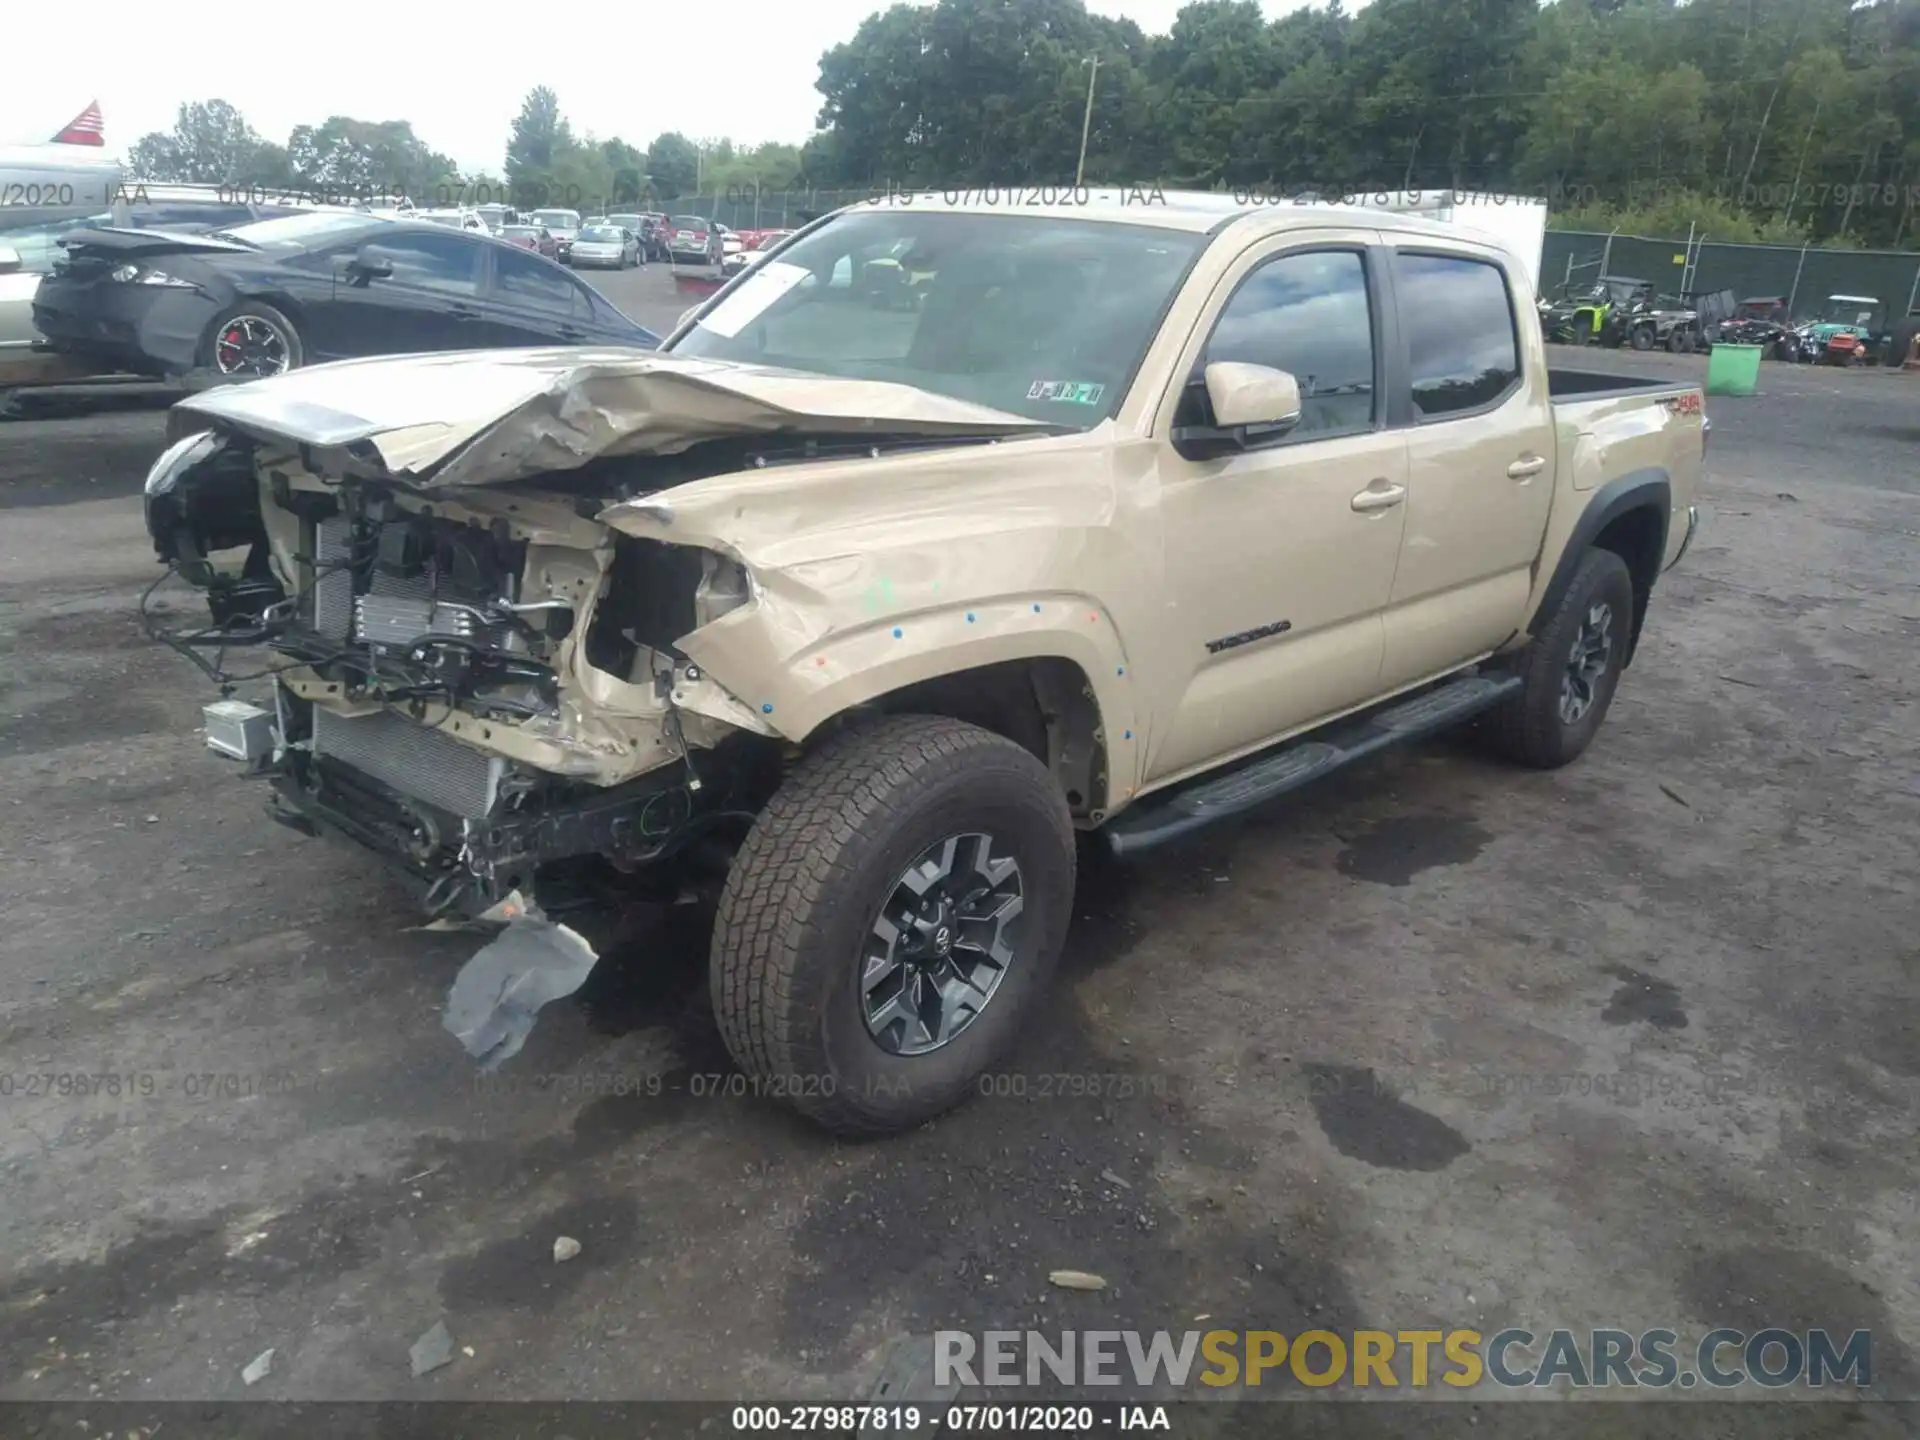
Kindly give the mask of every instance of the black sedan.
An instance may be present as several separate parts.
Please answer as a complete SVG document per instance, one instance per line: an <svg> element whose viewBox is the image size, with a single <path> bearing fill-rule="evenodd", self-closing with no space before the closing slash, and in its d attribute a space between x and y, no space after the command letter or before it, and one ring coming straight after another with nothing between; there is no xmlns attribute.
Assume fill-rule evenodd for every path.
<svg viewBox="0 0 1920 1440"><path fill-rule="evenodd" d="M526 345L617 344L652 349L659 338L626 318L603 297L546 257L484 234L360 213L327 211L295 215L194 236L125 229L87 230L62 238L66 256L34 295L34 325L53 347L110 368L168 379L215 382L271 375L303 365L364 356Z"/></svg>

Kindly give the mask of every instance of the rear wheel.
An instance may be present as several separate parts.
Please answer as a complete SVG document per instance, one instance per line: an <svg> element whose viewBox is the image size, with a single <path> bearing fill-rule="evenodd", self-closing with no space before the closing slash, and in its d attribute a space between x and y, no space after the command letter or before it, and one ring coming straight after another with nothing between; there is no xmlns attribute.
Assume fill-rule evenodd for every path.
<svg viewBox="0 0 1920 1440"><path fill-rule="evenodd" d="M222 378L236 380L264 378L298 367L304 360L303 345L291 320L274 307L250 300L230 309L210 327L205 344L206 367Z"/></svg>
<svg viewBox="0 0 1920 1440"><path fill-rule="evenodd" d="M1576 759L1591 742L1612 702L1625 661L1633 625L1634 595L1630 572L1620 556L1608 550L1590 549L1582 556L1570 585L1550 617L1517 659L1517 670L1524 687L1491 714L1487 728L1496 748L1509 759L1532 768L1555 769Z"/></svg>
<svg viewBox="0 0 1920 1440"><path fill-rule="evenodd" d="M836 1134L880 1134L913 1126L960 1104L1009 1044L1047 986L1070 920L1075 870L1074 834L1064 798L1046 767L1024 748L980 728L942 717L897 716L843 732L800 763L759 816L733 865L719 908L711 958L712 1000L723 1039L757 1092L776 1096Z"/></svg>
<svg viewBox="0 0 1920 1440"><path fill-rule="evenodd" d="M1629 340L1632 348L1637 351L1649 351L1655 346L1656 337L1653 328L1649 326L1635 327L1630 333Z"/></svg>
<svg viewBox="0 0 1920 1440"><path fill-rule="evenodd" d="M1669 335L1667 347L1670 353L1679 354L1691 352L1694 348L1691 331L1683 327L1676 327Z"/></svg>

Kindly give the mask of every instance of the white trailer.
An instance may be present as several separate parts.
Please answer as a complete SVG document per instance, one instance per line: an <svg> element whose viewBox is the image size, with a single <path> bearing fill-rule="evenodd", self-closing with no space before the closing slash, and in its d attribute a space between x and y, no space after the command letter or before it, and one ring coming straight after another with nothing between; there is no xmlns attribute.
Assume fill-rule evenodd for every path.
<svg viewBox="0 0 1920 1440"><path fill-rule="evenodd" d="M1514 253L1525 265L1530 283L1538 295L1548 206L1543 199L1475 191L1391 191L1383 188L1378 194L1355 195L1354 204L1395 213L1414 214L1477 231Z"/></svg>

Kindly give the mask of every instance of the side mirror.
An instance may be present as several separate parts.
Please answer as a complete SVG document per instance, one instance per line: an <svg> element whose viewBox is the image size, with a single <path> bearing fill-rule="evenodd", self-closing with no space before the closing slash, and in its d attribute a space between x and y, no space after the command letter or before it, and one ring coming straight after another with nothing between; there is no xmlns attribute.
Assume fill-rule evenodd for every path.
<svg viewBox="0 0 1920 1440"><path fill-rule="evenodd" d="M376 245L370 244L364 246L350 259L345 262L345 268L354 283L363 285L372 279L392 277L394 270L394 263L388 254Z"/></svg>
<svg viewBox="0 0 1920 1440"><path fill-rule="evenodd" d="M1205 366L1204 379L1216 427L1229 431L1263 430L1281 434L1295 426L1301 420L1302 406L1298 383L1292 374L1270 367L1242 362L1218 362Z"/></svg>
<svg viewBox="0 0 1920 1440"><path fill-rule="evenodd" d="M23 261L18 251L9 246L0 246L0 274L10 274L19 273L23 267Z"/></svg>
<svg viewBox="0 0 1920 1440"><path fill-rule="evenodd" d="M1170 436L1177 452L1191 461L1207 460L1243 451L1258 443L1285 435L1300 422L1302 410L1298 382L1292 374L1270 367L1242 362L1218 362L1206 365L1203 373L1189 382L1191 388L1204 390L1212 424L1177 425Z"/></svg>

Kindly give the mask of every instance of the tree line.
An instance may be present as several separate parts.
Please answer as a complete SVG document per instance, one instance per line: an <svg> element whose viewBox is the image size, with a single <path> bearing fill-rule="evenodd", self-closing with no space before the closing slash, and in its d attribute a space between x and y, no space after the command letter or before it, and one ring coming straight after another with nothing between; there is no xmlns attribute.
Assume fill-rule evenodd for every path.
<svg viewBox="0 0 1920 1440"><path fill-rule="evenodd" d="M942 0L878 12L821 59L819 132L802 150L805 173L820 184L1062 183L1075 179L1090 77L1094 91L1085 172L1089 183L1349 193L1387 189L1511 191L1545 195L1561 227L1685 235L1691 223L1719 240L1914 245L1920 185L1920 0L1556 0L1376 0L1350 15L1339 1L1266 20L1254 0L1194 0L1163 36L1088 11L1081 0Z"/></svg>
<svg viewBox="0 0 1920 1440"><path fill-rule="evenodd" d="M403 196L420 207L499 202L526 209L550 206L602 210L695 194L785 188L799 176L800 147L779 142L744 148L726 139L698 141L676 131L659 134L644 150L617 137L602 140L574 133L552 90L541 86L529 93L511 130L502 172L466 171L418 137L409 120L369 121L336 115L317 125L296 125L284 145L264 139L232 104L220 99L181 104L172 131L151 133L138 139L128 155L129 180L215 185L249 197L310 196L342 201L395 201Z"/></svg>
<svg viewBox="0 0 1920 1440"><path fill-rule="evenodd" d="M483 191L514 204L595 207L763 189L1058 185L1076 180L1084 131L1088 184L1321 193L1458 189L1544 195L1557 227L1679 236L1693 228L1717 241L1914 246L1920 225L1920 0L1376 0L1350 15L1339 0L1265 20L1256 0L1192 0L1164 36L1088 11L1082 0L941 0L878 11L820 59L818 129L804 144L745 147L668 132L641 147L574 134L552 89L533 89L510 130L502 176L464 175L401 122L338 118L295 128L284 147L264 140L223 100L183 105L173 133L144 136L130 158L140 179L372 188L401 178L416 200Z"/></svg>

